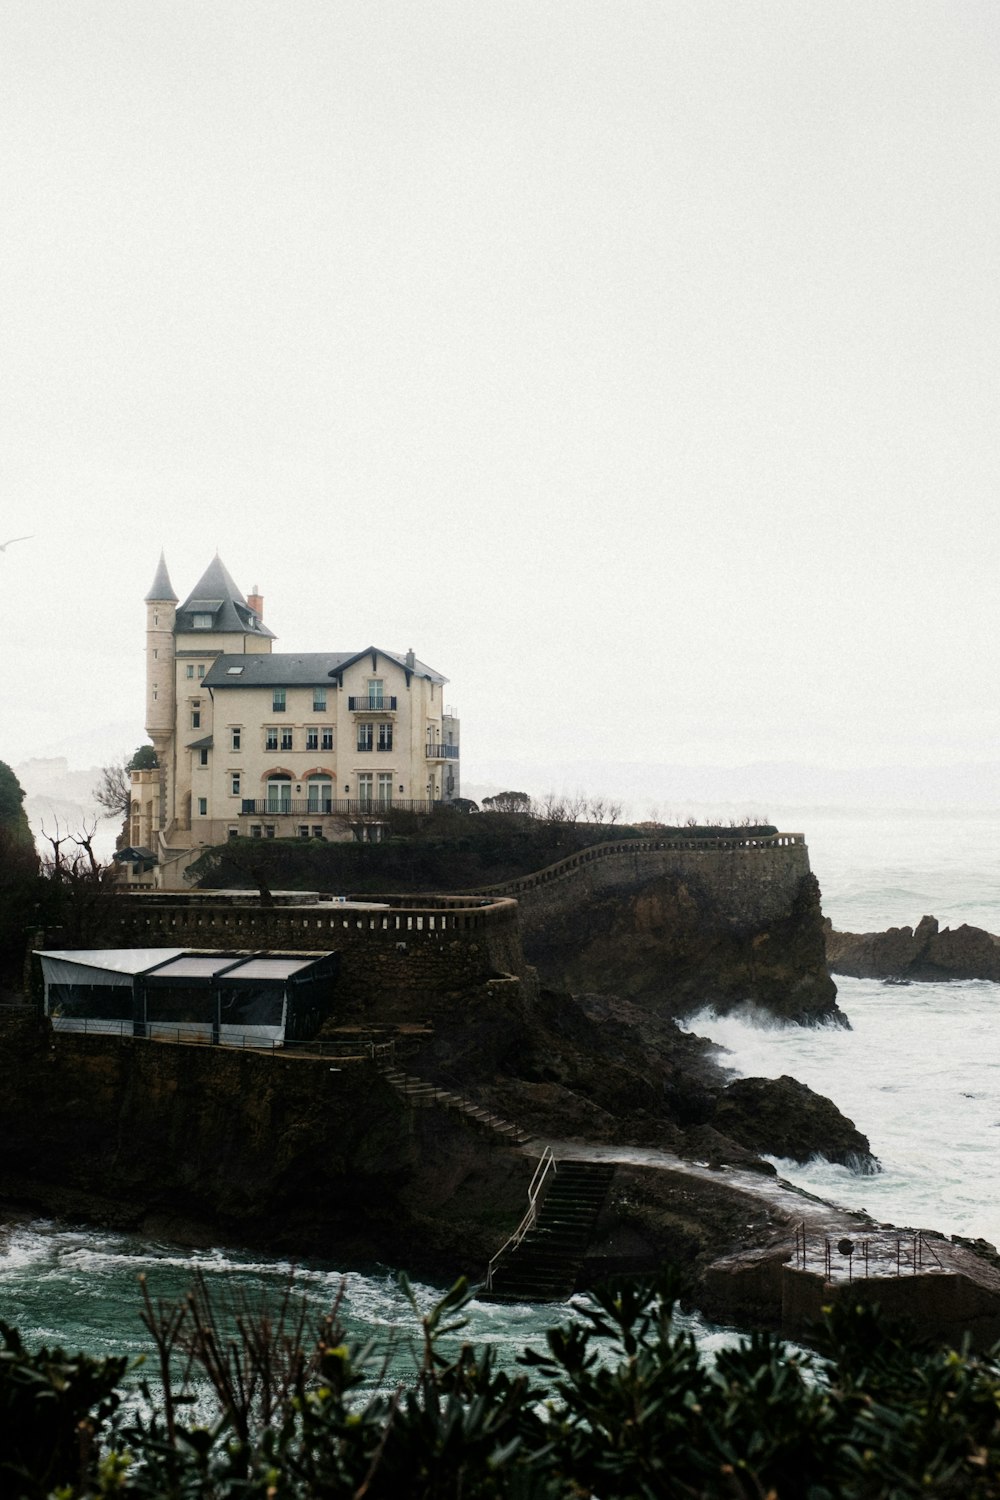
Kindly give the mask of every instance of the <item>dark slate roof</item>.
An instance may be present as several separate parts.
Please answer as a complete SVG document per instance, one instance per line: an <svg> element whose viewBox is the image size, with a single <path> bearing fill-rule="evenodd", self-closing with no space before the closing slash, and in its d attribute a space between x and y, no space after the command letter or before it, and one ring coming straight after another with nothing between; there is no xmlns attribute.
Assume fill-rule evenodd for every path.
<svg viewBox="0 0 1000 1500"><path fill-rule="evenodd" d="M204 685L215 689L231 687L290 686L330 686L330 673L349 658L349 653L275 653L231 654L227 653L216 658L204 679Z"/></svg>
<svg viewBox="0 0 1000 1500"><path fill-rule="evenodd" d="M273 639L274 635L251 609L222 562L217 554L192 592L176 612L176 631L190 632L194 630L192 614L211 614L214 619L209 631L197 633L250 633Z"/></svg>
<svg viewBox="0 0 1000 1500"><path fill-rule="evenodd" d="M376 649L379 655L420 676L426 677L438 683L444 683L448 680L416 659L408 668L405 656L378 648L369 647L363 652L225 654L216 658L204 679L204 685L214 690L233 687L328 686L332 677Z"/></svg>
<svg viewBox="0 0 1000 1500"><path fill-rule="evenodd" d="M145 598L145 602L162 601L177 602L177 597L173 590L166 566L164 553L161 551L160 559L153 582Z"/></svg>
<svg viewBox="0 0 1000 1500"><path fill-rule="evenodd" d="M188 742L187 748L192 749L213 748L213 737L211 734L194 741Z"/></svg>

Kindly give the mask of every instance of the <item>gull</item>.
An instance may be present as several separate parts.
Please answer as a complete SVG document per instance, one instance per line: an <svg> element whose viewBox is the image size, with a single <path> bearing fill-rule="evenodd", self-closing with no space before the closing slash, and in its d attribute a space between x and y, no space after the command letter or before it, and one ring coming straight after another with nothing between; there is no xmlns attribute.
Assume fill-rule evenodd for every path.
<svg viewBox="0 0 1000 1500"><path fill-rule="evenodd" d="M0 545L0 552L5 552L8 546L16 542L23 540L32 539L34 534L30 534L29 536L23 536L9 539Z"/></svg>

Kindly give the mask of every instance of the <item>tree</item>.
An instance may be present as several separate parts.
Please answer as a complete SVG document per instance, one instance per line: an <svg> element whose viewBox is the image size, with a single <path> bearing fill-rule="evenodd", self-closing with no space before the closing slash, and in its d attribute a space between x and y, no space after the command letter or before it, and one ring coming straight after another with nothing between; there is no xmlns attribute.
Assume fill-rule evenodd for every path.
<svg viewBox="0 0 1000 1500"><path fill-rule="evenodd" d="M5 831L9 840L29 846L33 846L33 840L26 813L23 804L25 795L17 777L9 765L0 760L0 825Z"/></svg>
<svg viewBox="0 0 1000 1500"><path fill-rule="evenodd" d="M504 813L515 813L530 815L532 811L532 801L530 796L524 792L514 791L503 791L492 797L483 798L482 805L485 810Z"/></svg>
<svg viewBox="0 0 1000 1500"><path fill-rule="evenodd" d="M94 799L109 817L126 818L131 809L131 773L135 770L155 769L159 766L155 750L151 744L140 746L128 760L123 757L102 767L99 780L92 792Z"/></svg>

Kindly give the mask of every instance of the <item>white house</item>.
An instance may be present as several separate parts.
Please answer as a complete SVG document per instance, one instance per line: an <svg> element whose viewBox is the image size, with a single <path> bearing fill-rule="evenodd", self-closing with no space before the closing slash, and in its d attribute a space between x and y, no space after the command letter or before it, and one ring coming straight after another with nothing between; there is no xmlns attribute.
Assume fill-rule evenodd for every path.
<svg viewBox="0 0 1000 1500"><path fill-rule="evenodd" d="M184 602L178 603L162 556L147 601L146 729L157 752L159 771L134 772L129 843L156 853L156 885L180 888L183 872L203 848L237 837L347 839L377 836L388 809L422 812L459 796L459 722L443 701L447 679L408 652L398 653L374 646L352 651L277 653L257 589L244 598L217 555Z"/></svg>

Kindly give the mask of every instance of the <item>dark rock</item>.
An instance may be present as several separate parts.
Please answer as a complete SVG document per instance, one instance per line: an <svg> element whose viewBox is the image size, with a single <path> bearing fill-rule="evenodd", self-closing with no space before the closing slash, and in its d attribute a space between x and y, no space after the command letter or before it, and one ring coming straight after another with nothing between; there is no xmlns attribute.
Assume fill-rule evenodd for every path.
<svg viewBox="0 0 1000 1500"><path fill-rule="evenodd" d="M541 914L522 913L525 954L547 984L577 992L613 990L615 994L671 1016L686 1016L710 1004L722 1013L749 1002L790 1023L813 1024L844 1019L836 1004L836 989L827 972L819 887L813 875L802 875L783 907L764 918L734 914L732 899L692 875L665 874L645 881L640 887L593 891L574 904L569 898Z"/></svg>
<svg viewBox="0 0 1000 1500"><path fill-rule="evenodd" d="M750 1078L735 1080L721 1094L712 1121L714 1128L754 1153L780 1156L802 1163L817 1155L863 1173L879 1170L868 1140L833 1102L785 1074L778 1079Z"/></svg>
<svg viewBox="0 0 1000 1500"><path fill-rule="evenodd" d="M874 933L858 934L834 931L830 923L826 922L825 937L828 968L834 973L899 982L908 980L927 981L974 979L1000 982L1000 939L982 929L964 924L955 929L940 929L936 917L924 916L915 929L905 926Z"/></svg>

